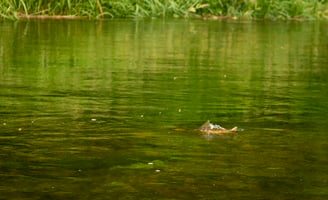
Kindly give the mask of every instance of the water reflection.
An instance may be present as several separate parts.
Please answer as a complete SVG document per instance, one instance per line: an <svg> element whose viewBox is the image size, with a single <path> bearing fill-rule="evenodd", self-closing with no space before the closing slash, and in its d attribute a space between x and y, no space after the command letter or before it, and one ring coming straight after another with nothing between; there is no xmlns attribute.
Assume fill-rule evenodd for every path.
<svg viewBox="0 0 328 200"><path fill-rule="evenodd" d="M35 20L14 22L1 21L0 54L0 127L0 178L0 192L4 198L59 198L63 199L84 198L102 199L106 198L139 199L151 198L202 199L287 199L327 199L327 134L327 67L327 22L259 22L180 20L143 20L139 21L123 20L95 21L63 20ZM246 130L230 136L225 135L206 137L194 130L208 119L225 127L237 126Z"/></svg>

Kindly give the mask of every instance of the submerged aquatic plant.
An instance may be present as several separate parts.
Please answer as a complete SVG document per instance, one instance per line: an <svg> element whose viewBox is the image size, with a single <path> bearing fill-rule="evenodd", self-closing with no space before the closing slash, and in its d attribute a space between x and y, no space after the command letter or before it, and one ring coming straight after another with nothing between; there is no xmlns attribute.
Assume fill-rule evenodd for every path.
<svg viewBox="0 0 328 200"><path fill-rule="evenodd" d="M328 19L328 0L297 0L293 1L285 0L60 0L56 1L34 0L2 0L0 7L0 17L5 18L18 18L22 17L46 15L52 16L57 15L85 16L95 18L116 17L199 17L212 18L224 16L234 18L245 18L249 19L256 18L283 19L301 18L312 19L321 18Z"/></svg>

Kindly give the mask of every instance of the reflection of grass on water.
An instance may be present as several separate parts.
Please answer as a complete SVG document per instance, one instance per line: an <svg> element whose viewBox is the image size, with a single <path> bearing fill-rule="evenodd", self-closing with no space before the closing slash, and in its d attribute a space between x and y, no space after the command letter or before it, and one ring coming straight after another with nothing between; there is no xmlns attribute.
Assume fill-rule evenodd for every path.
<svg viewBox="0 0 328 200"><path fill-rule="evenodd" d="M234 18L281 18L285 19L292 18L328 18L328 10L327 1L323 0L300 0L296 1L280 0L271 1L255 0L247 0L243 1L237 0L223 0L219 1L213 0L182 0L178 1L170 0L115 0L109 1L101 0L87 1L73 0L47 1L43 1L39 0L35 1L22 0L18 1L4 0L0 6L0 16L6 18L17 18L27 16L35 17L36 16L61 16L66 15L73 16L83 16L100 18L107 17L164 17L168 16L183 17L200 17L217 19L223 16Z"/></svg>

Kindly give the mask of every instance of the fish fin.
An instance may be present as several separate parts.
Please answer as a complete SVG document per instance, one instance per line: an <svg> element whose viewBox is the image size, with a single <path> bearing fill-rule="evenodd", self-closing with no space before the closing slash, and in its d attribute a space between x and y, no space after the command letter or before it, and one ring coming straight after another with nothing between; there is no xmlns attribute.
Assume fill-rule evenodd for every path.
<svg viewBox="0 0 328 200"><path fill-rule="evenodd" d="M207 130L211 129L211 125L209 120L208 120L198 129L201 130Z"/></svg>
<svg viewBox="0 0 328 200"><path fill-rule="evenodd" d="M235 128L230 129L230 131L237 131L238 129L238 127L233 127Z"/></svg>

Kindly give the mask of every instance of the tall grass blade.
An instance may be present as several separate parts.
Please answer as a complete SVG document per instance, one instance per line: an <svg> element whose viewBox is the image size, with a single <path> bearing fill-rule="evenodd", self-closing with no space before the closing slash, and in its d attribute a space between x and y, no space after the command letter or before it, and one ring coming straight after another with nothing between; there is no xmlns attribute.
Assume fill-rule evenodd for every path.
<svg viewBox="0 0 328 200"><path fill-rule="evenodd" d="M27 16L28 15L28 11L25 3L23 0L20 0L20 2L22 5L24 9L25 15Z"/></svg>

